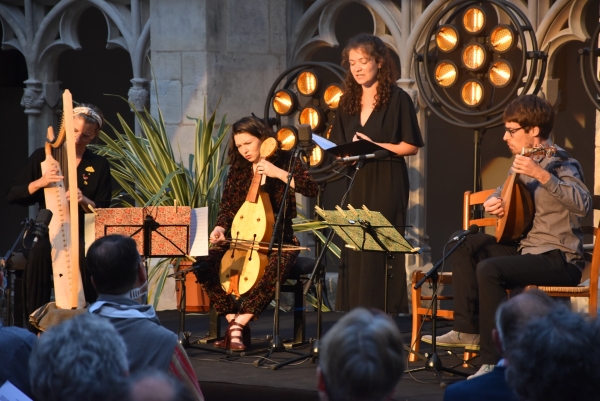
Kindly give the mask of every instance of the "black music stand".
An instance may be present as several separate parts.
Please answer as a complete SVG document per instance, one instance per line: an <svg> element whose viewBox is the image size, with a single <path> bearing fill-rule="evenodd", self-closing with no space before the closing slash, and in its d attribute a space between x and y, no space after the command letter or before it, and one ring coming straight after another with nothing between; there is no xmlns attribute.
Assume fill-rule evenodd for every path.
<svg viewBox="0 0 600 401"><path fill-rule="evenodd" d="M335 210L327 211L317 207L316 211L334 231L346 243L348 247L357 251L386 252L384 291L384 312L387 312L388 276L388 261L393 258L395 253L418 253L421 248L411 246L408 242L386 218L379 212L371 211L365 206L361 209L356 209L349 205L347 212L338 206Z"/></svg>

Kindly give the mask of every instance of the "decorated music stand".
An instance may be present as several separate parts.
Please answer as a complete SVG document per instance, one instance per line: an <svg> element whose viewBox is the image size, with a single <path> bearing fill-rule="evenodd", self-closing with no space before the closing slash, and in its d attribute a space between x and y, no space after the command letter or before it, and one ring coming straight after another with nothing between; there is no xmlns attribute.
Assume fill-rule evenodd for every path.
<svg viewBox="0 0 600 401"><path fill-rule="evenodd" d="M95 209L96 214L95 223L95 239L108 235L115 234L128 236L134 239L141 255L147 258L156 257L186 257L190 246L190 218L191 208L187 206L157 206L153 207L143 207Z"/></svg>
<svg viewBox="0 0 600 401"><path fill-rule="evenodd" d="M370 211L364 204L361 210L348 205L347 211L336 205L336 210L324 210L316 206L315 210L346 244L346 246L357 251L385 252L388 260L393 258L395 253L418 253L421 248L411 246L408 242L388 220L380 212ZM385 269L384 294L384 310L387 314L388 276L388 264L386 260Z"/></svg>

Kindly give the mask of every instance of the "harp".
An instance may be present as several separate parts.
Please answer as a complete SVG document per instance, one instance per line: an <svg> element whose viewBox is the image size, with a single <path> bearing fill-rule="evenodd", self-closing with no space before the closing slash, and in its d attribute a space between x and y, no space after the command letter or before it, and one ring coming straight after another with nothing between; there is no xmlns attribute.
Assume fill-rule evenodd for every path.
<svg viewBox="0 0 600 401"><path fill-rule="evenodd" d="M49 236L52 247L52 264L56 306L60 309L69 309L84 308L85 300L80 269L79 250L79 220L77 196L77 173L72 98L70 91L65 90L62 97L63 101L63 121L58 135L55 136L52 127L48 128L47 142L45 146L46 158L41 164L42 174L52 166L56 166L60 175L64 176L63 181L55 183L44 189L46 208L52 211L53 217L49 225ZM72 202L67 202L66 191L69 191Z"/></svg>

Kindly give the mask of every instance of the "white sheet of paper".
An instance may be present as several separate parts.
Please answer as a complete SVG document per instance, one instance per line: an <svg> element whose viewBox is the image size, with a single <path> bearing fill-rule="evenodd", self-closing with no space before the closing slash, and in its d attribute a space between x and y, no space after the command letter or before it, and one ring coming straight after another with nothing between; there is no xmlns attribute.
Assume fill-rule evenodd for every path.
<svg viewBox="0 0 600 401"><path fill-rule="evenodd" d="M32 401L31 399L11 383L7 380L0 388L0 400L15 401Z"/></svg>
<svg viewBox="0 0 600 401"><path fill-rule="evenodd" d="M196 208L191 210L190 221L190 249L189 254L194 257L197 256L204 256L208 255L209 234L208 219L208 207L204 207L202 208Z"/></svg>

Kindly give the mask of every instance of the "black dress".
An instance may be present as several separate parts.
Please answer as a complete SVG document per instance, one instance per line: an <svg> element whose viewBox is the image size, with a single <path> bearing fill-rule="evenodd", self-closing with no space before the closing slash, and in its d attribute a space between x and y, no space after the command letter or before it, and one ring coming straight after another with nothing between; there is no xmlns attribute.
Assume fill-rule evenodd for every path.
<svg viewBox="0 0 600 401"><path fill-rule="evenodd" d="M51 246L46 235L30 252L24 277L26 297L26 309L28 314L50 301L52 267L51 256ZM109 207L111 198L111 189L110 166L107 159L86 149L77 168L77 175L78 187L84 196L93 201L98 208ZM7 194L7 200L9 204L17 204L23 206L30 206L37 203L40 209L45 209L45 201L43 188L29 195L28 184L42 177L41 164L46 158L44 148L39 148L32 153L28 160L24 169L14 180ZM84 210L80 206L79 211L80 252L80 265L86 301L91 303L95 301L97 296L85 269L83 234L84 220Z"/></svg>
<svg viewBox="0 0 600 401"><path fill-rule="evenodd" d="M381 212L403 235L408 202L409 186L407 167L404 157L397 156L377 161L367 161L356 176L354 185L346 202L356 208L360 208L364 205L371 210ZM350 143L354 135L358 132L367 136L375 142L396 144L403 142L419 147L424 147L413 103L409 95L400 88L393 86L390 101L387 106L372 112L363 127L360 122L360 113L353 115L344 114L341 110L337 112L330 139L337 144ZM377 252L359 252L346 249L343 250L339 274L336 310L348 311L359 306L384 310L385 276L386 254ZM408 309L407 287L404 255L398 254L389 264L393 267L389 270L387 309L389 313L406 313Z"/></svg>

